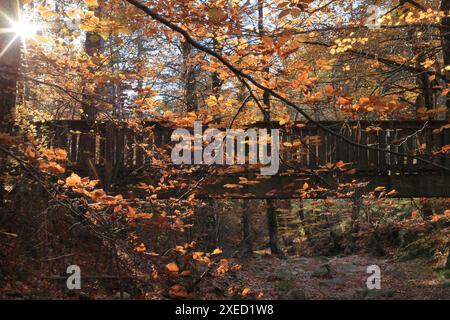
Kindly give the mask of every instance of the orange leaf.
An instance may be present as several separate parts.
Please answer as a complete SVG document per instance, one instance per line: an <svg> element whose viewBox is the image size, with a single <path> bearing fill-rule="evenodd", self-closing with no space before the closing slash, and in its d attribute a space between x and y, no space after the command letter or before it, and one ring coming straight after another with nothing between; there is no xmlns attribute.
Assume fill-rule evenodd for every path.
<svg viewBox="0 0 450 320"><path fill-rule="evenodd" d="M330 85L326 85L325 88L325 92L327 95L331 95L332 94L334 90L332 86Z"/></svg>
<svg viewBox="0 0 450 320"><path fill-rule="evenodd" d="M0 144L3 144L8 146L13 144L14 142L14 138L9 135L5 133L0 133Z"/></svg>
<svg viewBox="0 0 450 320"><path fill-rule="evenodd" d="M84 0L85 3L90 7L98 7L98 3L97 0Z"/></svg>
<svg viewBox="0 0 450 320"><path fill-rule="evenodd" d="M57 160L66 160L67 158L67 151L63 149L56 149L55 151L55 155Z"/></svg>
<svg viewBox="0 0 450 320"><path fill-rule="evenodd" d="M179 272L179 268L177 264L174 262L167 264L165 267L166 272L171 273L177 273Z"/></svg>
<svg viewBox="0 0 450 320"><path fill-rule="evenodd" d="M139 253L145 252L146 248L144 244L142 242L140 245L135 248L135 251Z"/></svg>
<svg viewBox="0 0 450 320"><path fill-rule="evenodd" d="M251 291L251 289L249 288L244 288L241 294L243 296L247 296Z"/></svg>
<svg viewBox="0 0 450 320"><path fill-rule="evenodd" d="M81 178L77 174L73 173L67 178L66 179L66 185L70 187L74 187L79 185L80 183L81 185Z"/></svg>
<svg viewBox="0 0 450 320"><path fill-rule="evenodd" d="M91 193L91 197L93 200L97 200L104 197L106 195L104 191L101 189L97 189L95 190Z"/></svg>
<svg viewBox="0 0 450 320"><path fill-rule="evenodd" d="M192 298L193 296L193 294L192 293L188 293L183 286L177 284L177 285L172 286L169 290L169 294L171 297L178 298Z"/></svg>
<svg viewBox="0 0 450 320"><path fill-rule="evenodd" d="M28 146L25 152L26 157L30 160L34 160L36 157L36 151L33 147L29 146Z"/></svg>
<svg viewBox="0 0 450 320"><path fill-rule="evenodd" d="M186 270L180 273L182 274L179 275L184 276L190 276L192 274L192 270Z"/></svg>

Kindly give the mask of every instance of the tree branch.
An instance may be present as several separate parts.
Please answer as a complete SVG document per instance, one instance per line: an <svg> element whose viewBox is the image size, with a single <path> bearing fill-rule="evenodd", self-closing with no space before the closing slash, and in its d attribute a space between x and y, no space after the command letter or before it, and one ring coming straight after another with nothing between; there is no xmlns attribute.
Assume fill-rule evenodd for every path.
<svg viewBox="0 0 450 320"><path fill-rule="evenodd" d="M293 102L271 89L261 84L252 77L236 67L224 57L220 54L194 40L188 32L159 14L145 5L136 0L124 0L126 1L147 14L147 15L183 36L187 42L197 49L206 53L219 61L237 76L247 80L258 88L269 93L276 98L295 110L307 120L315 125L323 131L341 139L351 145L358 148L384 152L395 155L413 159L446 171L450 172L450 168L416 156L402 153L390 150L361 144L354 141L327 127L319 122L314 120L306 111L299 107Z"/></svg>

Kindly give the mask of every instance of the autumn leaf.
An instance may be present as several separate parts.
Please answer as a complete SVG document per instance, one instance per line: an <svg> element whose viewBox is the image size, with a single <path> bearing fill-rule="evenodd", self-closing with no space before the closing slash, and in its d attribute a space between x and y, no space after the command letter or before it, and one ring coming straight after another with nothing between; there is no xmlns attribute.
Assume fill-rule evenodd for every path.
<svg viewBox="0 0 450 320"><path fill-rule="evenodd" d="M87 5L90 7L98 7L98 1L96 0L84 0L84 1L86 4Z"/></svg>
<svg viewBox="0 0 450 320"><path fill-rule="evenodd" d="M386 196L390 196L395 194L398 192L394 189L392 190L386 194L388 195Z"/></svg>
<svg viewBox="0 0 450 320"><path fill-rule="evenodd" d="M67 155L68 157L67 151L63 149L55 149L55 156L57 160L67 160Z"/></svg>
<svg viewBox="0 0 450 320"><path fill-rule="evenodd" d="M244 186L242 186L238 184L225 184L224 186L225 188L234 189L239 189L243 187Z"/></svg>
<svg viewBox="0 0 450 320"><path fill-rule="evenodd" d="M435 214L433 214L431 221L434 222L438 222L441 218L439 215Z"/></svg>
<svg viewBox="0 0 450 320"><path fill-rule="evenodd" d="M218 248L217 248L210 254L215 255L217 255L222 253L222 250Z"/></svg>
<svg viewBox="0 0 450 320"><path fill-rule="evenodd" d="M194 271L190 270L186 270L182 272L181 271L180 275L186 277L192 275L192 272Z"/></svg>
<svg viewBox="0 0 450 320"><path fill-rule="evenodd" d="M63 167L59 164L55 162L50 162L48 163L44 162L40 162L39 165L39 169L46 172L54 174L62 174L65 172L65 168Z"/></svg>
<svg viewBox="0 0 450 320"><path fill-rule="evenodd" d="M135 248L134 250L139 253L142 253L146 251L146 248L144 244L142 243L136 247Z"/></svg>
<svg viewBox="0 0 450 320"><path fill-rule="evenodd" d="M102 198L106 195L104 191L101 189L97 189L95 190L91 193L91 197L93 200L97 200Z"/></svg>
<svg viewBox="0 0 450 320"><path fill-rule="evenodd" d="M227 15L225 11L221 8L213 8L207 11L207 13L210 20L215 23L218 23L226 19L227 17Z"/></svg>
<svg viewBox="0 0 450 320"><path fill-rule="evenodd" d="M249 296L248 295L251 291L251 289L249 288L244 288L242 292L241 291L241 295L245 297L245 296Z"/></svg>
<svg viewBox="0 0 450 320"><path fill-rule="evenodd" d="M71 187L75 187L81 184L81 178L77 174L73 173L67 178L66 179L66 186Z"/></svg>
<svg viewBox="0 0 450 320"><path fill-rule="evenodd" d="M127 217L132 219L135 218L136 218L136 209L130 206L127 206Z"/></svg>
<svg viewBox="0 0 450 320"><path fill-rule="evenodd" d="M3 145L1 144L8 146L13 145L14 142L14 138L9 135L5 133L1 133L0 131L0 145Z"/></svg>
<svg viewBox="0 0 450 320"><path fill-rule="evenodd" d="M25 154L28 159L29 160L31 161L35 159L37 155L36 151L33 146L28 146L26 149Z"/></svg>
<svg viewBox="0 0 450 320"><path fill-rule="evenodd" d="M203 255L205 254L202 252L194 252L193 255L193 259L196 260L201 260Z"/></svg>
<svg viewBox="0 0 450 320"><path fill-rule="evenodd" d="M179 272L179 268L177 264L174 262L167 264L165 267L166 272L169 273L177 273Z"/></svg>
<svg viewBox="0 0 450 320"><path fill-rule="evenodd" d="M191 298L194 296L193 293L188 293L184 287L178 284L176 284L169 289L169 296L171 296L173 298Z"/></svg>
<svg viewBox="0 0 450 320"><path fill-rule="evenodd" d="M339 97L337 100L338 105L346 106L352 103L351 102L349 99L343 97Z"/></svg>

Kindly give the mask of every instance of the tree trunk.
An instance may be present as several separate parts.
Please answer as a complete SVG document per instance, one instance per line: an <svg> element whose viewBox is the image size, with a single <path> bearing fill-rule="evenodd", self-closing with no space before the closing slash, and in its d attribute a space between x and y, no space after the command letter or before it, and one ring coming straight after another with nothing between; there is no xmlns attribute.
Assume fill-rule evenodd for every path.
<svg viewBox="0 0 450 320"><path fill-rule="evenodd" d="M211 87L212 95L219 97L219 92L222 85L222 82L219 76L219 73L217 72L212 72L211 77ZM213 38L213 47L214 51L220 53L221 51L220 43L217 40L215 36Z"/></svg>
<svg viewBox="0 0 450 320"><path fill-rule="evenodd" d="M275 255L282 255L283 253L279 242L278 225L275 203L276 200L271 199L267 199L266 201L267 205L267 216L269 236L269 241L270 245L271 253Z"/></svg>
<svg viewBox="0 0 450 320"><path fill-rule="evenodd" d="M440 29L441 35L441 40L443 57L444 67L450 65L450 17L448 16L450 12L450 0L442 0L441 3L440 10L444 12L445 16L442 19L442 28ZM446 104L448 109L447 112L447 119L450 119L450 94L447 94L447 102ZM445 70L445 76L447 85L450 85L450 70Z"/></svg>
<svg viewBox="0 0 450 320"><path fill-rule="evenodd" d="M7 32L9 33L0 33L0 120L0 133L10 134L12 129L14 117L13 114L16 101L17 79L21 58L21 47L20 38L11 43L16 34ZM17 0L0 0L0 12L15 20L18 16L17 7ZM0 152L0 207L4 205L4 176L6 173L6 156ZM7 19L2 18L0 20L0 29L6 28L10 27Z"/></svg>
<svg viewBox="0 0 450 320"><path fill-rule="evenodd" d="M271 199L266 199L267 207L267 212L268 226L270 241L270 246L272 254L280 255L282 252L279 242L278 224L277 217L275 207L275 200ZM264 27L264 0L258 0L257 4L258 8L258 28L259 36L262 40L265 32ZM270 120L270 95L266 90L263 95L264 113L264 121L269 122ZM265 68L264 72L268 72L269 70Z"/></svg>
<svg viewBox="0 0 450 320"><path fill-rule="evenodd" d="M21 55L20 50L21 47L20 38L11 43L12 39L16 36L14 32L8 32L6 33L0 33L0 51L1 55L0 62L0 132L9 133L12 127L13 119L13 111L16 101L17 74L19 69ZM17 9L17 0L0 0L0 12L13 19L17 19L18 14ZM0 29L2 29L10 27L7 19L1 18L0 21Z"/></svg>
<svg viewBox="0 0 450 320"><path fill-rule="evenodd" d="M90 169L91 174L96 175L97 170L94 166L95 148L95 136L91 134L90 130L94 125L97 115L97 108L98 100L96 96L101 96L104 92L104 88L97 84L94 92L95 96L88 94L84 94L82 106L83 113L81 119L87 122L86 130L80 136L79 146L80 150L80 162L83 167ZM102 53L104 45L104 40L98 33L89 31L86 34L85 46L84 47L85 51L95 63L98 55ZM112 169L108 167L108 163L112 160L107 158L108 152L106 152L104 161L105 163L105 171L102 182L104 190L108 190L112 179ZM100 2L99 5L95 11L95 16L100 17L102 5ZM106 131L106 135L111 135L110 129L110 125L107 125Z"/></svg>
<svg viewBox="0 0 450 320"><path fill-rule="evenodd" d="M183 60L183 69L184 91L184 98L187 109L187 112L193 112L197 111L198 107L198 102L196 88L196 74L194 66L190 60L192 57L192 45L186 41L181 43L181 47Z"/></svg>
<svg viewBox="0 0 450 320"><path fill-rule="evenodd" d="M245 253L252 253L253 251L253 232L251 227L252 215L250 203L248 199L244 199L243 202L243 213L242 217L243 227L243 248Z"/></svg>
<svg viewBox="0 0 450 320"><path fill-rule="evenodd" d="M258 0L258 28L259 36L261 39L261 41L265 34L264 25L264 1L262 0ZM264 114L264 121L266 122L270 122L270 93L266 91L265 90L263 94ZM263 70L265 74L269 74L269 68L266 68Z"/></svg>
<svg viewBox="0 0 450 320"><path fill-rule="evenodd" d="M360 197L357 195L353 200L352 211L351 218L352 222L351 227L351 233L353 234L358 232L359 230L358 224L359 214L360 216L361 201Z"/></svg>

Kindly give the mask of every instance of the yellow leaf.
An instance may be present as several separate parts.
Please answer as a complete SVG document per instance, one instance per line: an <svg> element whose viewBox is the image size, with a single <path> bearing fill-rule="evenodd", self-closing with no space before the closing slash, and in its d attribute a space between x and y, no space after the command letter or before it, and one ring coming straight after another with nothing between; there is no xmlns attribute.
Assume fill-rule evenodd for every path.
<svg viewBox="0 0 450 320"><path fill-rule="evenodd" d="M85 3L90 7L98 7L98 1L96 0L84 0Z"/></svg>
<svg viewBox="0 0 450 320"><path fill-rule="evenodd" d="M242 188L242 186L238 184L225 184L224 187L226 188L233 189L238 188L236 189Z"/></svg>
<svg viewBox="0 0 450 320"><path fill-rule="evenodd" d="M208 106L208 107L212 107L217 105L218 103L217 98L214 96L210 96L207 100L206 102Z"/></svg>
<svg viewBox="0 0 450 320"><path fill-rule="evenodd" d="M212 255L217 255L222 253L222 250L218 248L216 248L212 253Z"/></svg>
<svg viewBox="0 0 450 320"><path fill-rule="evenodd" d="M70 187L74 187L80 184L81 184L81 178L77 174L73 173L67 178L66 179L66 185Z"/></svg>
<svg viewBox="0 0 450 320"><path fill-rule="evenodd" d="M47 37L40 35L35 35L34 38L38 43L42 43L46 44L50 43L49 37L48 39Z"/></svg>

